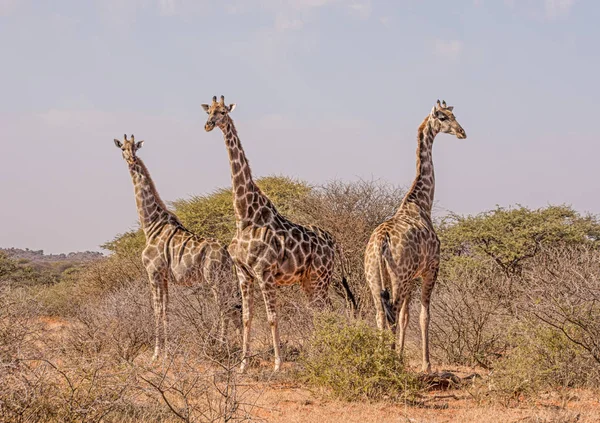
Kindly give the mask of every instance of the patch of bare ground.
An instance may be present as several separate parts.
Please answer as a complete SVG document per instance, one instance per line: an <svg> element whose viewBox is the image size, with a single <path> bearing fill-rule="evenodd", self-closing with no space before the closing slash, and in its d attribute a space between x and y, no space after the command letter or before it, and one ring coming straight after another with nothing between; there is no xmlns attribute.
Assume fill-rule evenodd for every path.
<svg viewBox="0 0 600 423"><path fill-rule="evenodd" d="M296 423L313 422L376 423L390 422L423 423L462 422L494 423L498 422L517 423L551 423L600 422L600 403L597 393L589 391L573 390L568 400L561 399L558 394L543 395L533 401L519 403L512 407L485 404L475 399L467 392L460 390L453 390L442 392L430 392L424 395L420 405L406 403L402 404L351 402L328 400L317 394L299 386L287 386L283 384L271 384L258 391L261 395L256 402L255 417L257 421Z"/></svg>

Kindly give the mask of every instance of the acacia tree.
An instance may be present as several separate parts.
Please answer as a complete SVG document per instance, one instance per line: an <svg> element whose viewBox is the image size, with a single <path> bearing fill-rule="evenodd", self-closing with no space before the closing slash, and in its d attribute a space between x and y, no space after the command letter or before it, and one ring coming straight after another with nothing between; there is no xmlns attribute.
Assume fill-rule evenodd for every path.
<svg viewBox="0 0 600 423"><path fill-rule="evenodd" d="M600 224L594 215L581 215L569 206L551 206L534 210L520 206L505 208L501 207L473 216L464 217L452 214L443 219L439 229L443 257L450 265L455 259L472 258L480 260L484 257L491 259L508 275L520 274L525 261L535 256L546 246L584 245L597 246L600 239Z"/></svg>

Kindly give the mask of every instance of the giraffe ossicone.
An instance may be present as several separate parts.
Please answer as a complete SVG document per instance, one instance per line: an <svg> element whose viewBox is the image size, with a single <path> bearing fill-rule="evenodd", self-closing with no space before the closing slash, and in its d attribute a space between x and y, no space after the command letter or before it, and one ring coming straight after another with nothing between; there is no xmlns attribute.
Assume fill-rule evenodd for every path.
<svg viewBox="0 0 600 423"><path fill-rule="evenodd" d="M422 338L422 371L431 372L429 352L429 308L431 296L438 274L440 258L440 243L434 229L431 216L435 187L435 182L432 152L434 139L439 132L454 135L460 139L466 138L466 133L454 116L452 107L438 100L431 111L418 128L417 151L417 173L412 185L404 198L395 215L378 226L372 234L366 248L364 260L365 276L372 293L375 305L377 326L382 331L388 324L394 333L399 328L396 346L400 354L403 352L406 328L409 321L409 307L411 291L417 278L421 277L421 303L420 322Z"/></svg>
<svg viewBox="0 0 600 423"><path fill-rule="evenodd" d="M337 246L331 234L314 226L302 226L287 219L280 214L270 200L259 188L253 180L250 167L232 119L228 115L235 107L235 103L227 106L222 95L219 102L214 95L212 103L201 105L208 115L205 128L208 133L216 126L222 131L230 162L234 208L236 220L236 233L229 247L229 251L236 266L242 297L243 323L243 355L240 369L244 371L248 364L251 327L254 303L254 283L258 282L262 292L267 312L267 318L271 328L275 359L274 370L279 370L281 363L280 341L276 295L277 286L299 283L313 304L321 306L329 302L328 289L334 270ZM354 299L343 274L342 282L349 298Z"/></svg>

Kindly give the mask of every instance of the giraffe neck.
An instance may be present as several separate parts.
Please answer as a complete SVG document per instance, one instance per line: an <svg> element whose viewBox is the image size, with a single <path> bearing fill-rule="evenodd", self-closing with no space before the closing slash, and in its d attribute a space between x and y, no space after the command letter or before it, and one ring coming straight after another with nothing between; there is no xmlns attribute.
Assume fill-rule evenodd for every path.
<svg viewBox="0 0 600 423"><path fill-rule="evenodd" d="M432 150L434 139L438 132L433 126L428 115L419 126L418 133L417 160L417 171L415 179L411 187L405 196L400 209L407 203L414 203L422 210L430 215L432 209L435 187L434 169L432 157Z"/></svg>
<svg viewBox="0 0 600 423"><path fill-rule="evenodd" d="M219 128L222 130L230 162L234 208L238 229L242 229L252 223L256 220L256 214L264 211L264 208L270 209L273 216L276 212L271 202L262 192L253 179L249 163L242 146L234 124L232 120L229 116L225 116L219 124Z"/></svg>
<svg viewBox="0 0 600 423"><path fill-rule="evenodd" d="M160 226L170 221L174 216L167 208L161 199L151 178L148 170L143 162L140 158L136 158L136 162L129 165L130 172L134 186L135 196L139 219L142 228L147 237L150 234Z"/></svg>

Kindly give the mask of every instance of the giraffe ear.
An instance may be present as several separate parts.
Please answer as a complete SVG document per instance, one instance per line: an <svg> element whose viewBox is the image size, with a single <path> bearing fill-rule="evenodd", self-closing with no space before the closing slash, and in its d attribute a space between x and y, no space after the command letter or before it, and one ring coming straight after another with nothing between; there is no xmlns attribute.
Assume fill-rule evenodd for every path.
<svg viewBox="0 0 600 423"><path fill-rule="evenodd" d="M136 150L140 149L141 148L142 148L144 141L145 140L142 140L137 142L136 141L135 146Z"/></svg>
<svg viewBox="0 0 600 423"><path fill-rule="evenodd" d="M434 105L430 113L430 114L432 117L436 117L437 115L437 105Z"/></svg>
<svg viewBox="0 0 600 423"><path fill-rule="evenodd" d="M232 112L236 107L236 105L237 104L233 103L229 105L228 108L228 112Z"/></svg>
<svg viewBox="0 0 600 423"><path fill-rule="evenodd" d="M453 111L453 106L448 106L447 105L446 110L451 111Z"/></svg>
<svg viewBox="0 0 600 423"><path fill-rule="evenodd" d="M209 109L210 106L207 104L203 104L201 105L204 110L204 111L208 113Z"/></svg>
<svg viewBox="0 0 600 423"><path fill-rule="evenodd" d="M120 140L116 139L114 139L114 145L115 143L116 147L121 148L122 146L122 144Z"/></svg>

